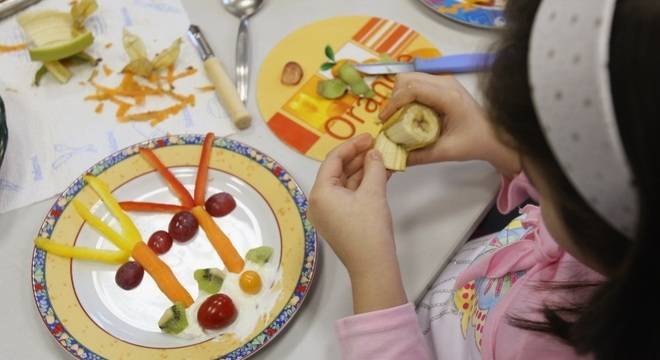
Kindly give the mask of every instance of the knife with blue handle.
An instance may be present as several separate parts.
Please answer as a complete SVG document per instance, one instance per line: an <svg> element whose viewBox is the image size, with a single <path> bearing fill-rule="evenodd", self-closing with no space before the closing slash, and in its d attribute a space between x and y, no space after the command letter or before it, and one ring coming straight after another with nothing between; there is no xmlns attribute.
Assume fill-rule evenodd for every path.
<svg viewBox="0 0 660 360"><path fill-rule="evenodd" d="M450 55L429 59L416 58L413 62L407 63L392 63L358 64L353 66L360 72L367 75L374 75L393 74L411 72L420 72L434 74L453 74L479 72L488 70L494 61L496 55L492 53L475 53L471 54Z"/></svg>

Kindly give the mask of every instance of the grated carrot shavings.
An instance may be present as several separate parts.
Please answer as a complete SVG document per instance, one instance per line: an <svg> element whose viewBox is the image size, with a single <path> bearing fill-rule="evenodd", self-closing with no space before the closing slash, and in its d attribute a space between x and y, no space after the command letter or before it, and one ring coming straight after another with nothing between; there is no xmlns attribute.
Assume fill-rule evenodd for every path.
<svg viewBox="0 0 660 360"><path fill-rule="evenodd" d="M172 82L186 77L194 75L197 71L197 69L191 66L189 66L182 72L178 74L174 74L172 77Z"/></svg>
<svg viewBox="0 0 660 360"><path fill-rule="evenodd" d="M19 51L27 48L27 43L18 43L20 44L6 45L0 44L0 53L7 53L17 51Z"/></svg>
<svg viewBox="0 0 660 360"><path fill-rule="evenodd" d="M104 48L108 49L112 47L113 45L113 43L111 42L107 43L104 45Z"/></svg>
<svg viewBox="0 0 660 360"><path fill-rule="evenodd" d="M97 106L95 108L95 113L99 114L103 112L104 104L106 103L100 102L99 102Z"/></svg>
<svg viewBox="0 0 660 360"><path fill-rule="evenodd" d="M97 107L98 113L103 110L102 104L107 100L118 106L115 115L119 122L140 121L149 121L152 126L156 125L170 117L176 115L188 106L195 106L196 99L194 95L185 95L174 92L174 82L178 79L193 75L197 70L190 67L177 75L172 68L168 68L166 76L156 75L144 80L154 86L136 80L135 76L129 72L124 73L120 84L114 88L99 84L96 80L97 72L93 72L89 79L89 83L94 87L96 93L85 96L84 100L101 102ZM129 113L133 107L143 105L149 96L161 97L166 96L176 101L176 103L165 108L157 110L135 113ZM168 84L163 88L161 80L166 80Z"/></svg>
<svg viewBox="0 0 660 360"><path fill-rule="evenodd" d="M211 85L205 85L207 86L198 87L197 90L199 90L201 92L210 92L215 90L215 86Z"/></svg>
<svg viewBox="0 0 660 360"><path fill-rule="evenodd" d="M106 77L112 74L113 70L105 64L103 66L103 71Z"/></svg>

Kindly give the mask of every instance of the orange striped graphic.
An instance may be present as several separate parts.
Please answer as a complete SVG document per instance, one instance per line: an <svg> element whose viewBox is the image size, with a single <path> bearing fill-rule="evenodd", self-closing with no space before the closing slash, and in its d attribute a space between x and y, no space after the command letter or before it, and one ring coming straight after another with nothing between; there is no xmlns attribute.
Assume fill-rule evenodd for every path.
<svg viewBox="0 0 660 360"><path fill-rule="evenodd" d="M368 47L369 47L369 44L380 31L387 25L387 21L385 20L381 20L377 26L366 36L362 42L362 44Z"/></svg>
<svg viewBox="0 0 660 360"><path fill-rule="evenodd" d="M396 28L396 24L392 22L387 21L383 24L385 24L387 29L380 34L376 34L375 32L374 36L379 35L379 37L374 41L372 41L376 38L373 38L366 42L365 43L368 47L374 50L378 47L378 44L382 43L394 30Z"/></svg>
<svg viewBox="0 0 660 360"><path fill-rule="evenodd" d="M382 19L374 17L375 18L372 18L357 32L353 38L353 40L358 42L362 42L364 37L380 22L382 22Z"/></svg>
<svg viewBox="0 0 660 360"><path fill-rule="evenodd" d="M385 53L410 29L404 25L399 25L396 29L380 46L376 47L376 51L379 53Z"/></svg>
<svg viewBox="0 0 660 360"><path fill-rule="evenodd" d="M418 33L417 33L413 31L392 51L391 52L392 55L396 57L400 55L404 50L408 48L413 41L419 36Z"/></svg>
<svg viewBox="0 0 660 360"><path fill-rule="evenodd" d="M268 121L268 125L275 134L283 141L304 154L318 141L319 137L286 116L278 112Z"/></svg>

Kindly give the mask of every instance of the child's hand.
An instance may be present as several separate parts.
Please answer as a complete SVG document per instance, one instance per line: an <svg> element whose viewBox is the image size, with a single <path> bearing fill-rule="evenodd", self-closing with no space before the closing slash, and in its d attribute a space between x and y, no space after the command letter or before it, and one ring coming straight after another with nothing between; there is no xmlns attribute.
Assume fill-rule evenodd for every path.
<svg viewBox="0 0 660 360"><path fill-rule="evenodd" d="M333 150L322 164L311 192L309 214L312 222L323 238L327 241L349 272L353 286L354 302L354 309L356 313L396 306L406 302L405 294L402 287L395 249L391 214L386 198L386 186L388 175L378 151L370 150L373 140L369 135L361 135L347 142Z"/></svg>
<svg viewBox="0 0 660 360"><path fill-rule="evenodd" d="M414 165L448 161L484 160L490 162L502 173L506 175L516 174L521 170L517 153L499 142L489 122L485 111L453 76L437 76L419 73L398 74L396 85L391 98L381 113L379 118L386 120L400 108L407 104L415 101L431 107L443 117L442 132L438 141L433 145L410 153L408 160L408 165Z"/></svg>

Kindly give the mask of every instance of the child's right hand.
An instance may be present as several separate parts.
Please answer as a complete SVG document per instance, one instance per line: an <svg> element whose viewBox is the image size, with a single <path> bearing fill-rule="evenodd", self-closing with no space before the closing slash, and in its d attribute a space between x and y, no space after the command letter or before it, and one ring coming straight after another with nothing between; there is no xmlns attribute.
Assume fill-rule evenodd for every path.
<svg viewBox="0 0 660 360"><path fill-rule="evenodd" d="M484 110L458 81L452 76L438 76L420 73L398 74L392 96L379 116L384 122L400 108L412 102L418 102L432 108L443 117L442 133L438 141L433 145L411 152L408 158L408 165L415 165L449 161L483 160L492 163L503 175L512 175L520 172L520 166L518 154L508 147L500 143L488 120L487 115Z"/></svg>

